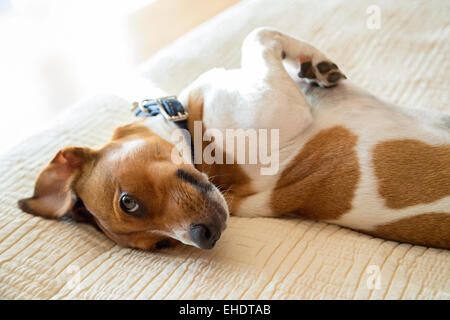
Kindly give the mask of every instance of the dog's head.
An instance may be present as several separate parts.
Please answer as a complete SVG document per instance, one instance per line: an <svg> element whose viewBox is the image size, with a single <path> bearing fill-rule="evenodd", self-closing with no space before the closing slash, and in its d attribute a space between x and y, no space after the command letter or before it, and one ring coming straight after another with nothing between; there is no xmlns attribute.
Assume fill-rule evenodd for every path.
<svg viewBox="0 0 450 320"><path fill-rule="evenodd" d="M75 203L82 201L90 219L111 239L124 246L146 249L158 248L163 244L183 243L206 249L212 248L224 229L229 214L224 198L215 186L209 182L207 177L190 164L177 164L172 161L171 157L174 146L141 124L137 123L118 128L111 141L99 149L71 147L60 150L50 163L40 174L37 180L33 197L19 201L20 208L24 211L48 218L58 218L73 210Z"/></svg>

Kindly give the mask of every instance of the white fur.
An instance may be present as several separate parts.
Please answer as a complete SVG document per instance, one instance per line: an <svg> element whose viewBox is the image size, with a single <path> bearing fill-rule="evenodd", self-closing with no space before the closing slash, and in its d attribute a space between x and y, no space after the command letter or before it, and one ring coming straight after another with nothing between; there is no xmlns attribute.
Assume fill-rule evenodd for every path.
<svg viewBox="0 0 450 320"><path fill-rule="evenodd" d="M112 162L116 162L122 160L128 159L130 157L135 153L139 152L140 149L146 145L146 141L143 139L132 139L134 140L129 140L121 143L120 147L118 149L114 149L113 151L108 154L108 160Z"/></svg>
<svg viewBox="0 0 450 320"><path fill-rule="evenodd" d="M243 201L235 214L242 216L271 216L270 197L282 171L299 152L307 141L320 131L337 125L345 127L358 136L357 151L360 163L361 177L351 211L339 219L330 222L354 228L369 230L380 224L430 211L448 212L450 205L450 197L443 198L433 203L414 206L399 210L387 209L377 190L377 180L373 172L371 161L371 148L379 141L395 138L399 139L406 138L417 139L433 145L450 143L450 116L425 110L402 108L381 100L364 91L348 80L342 80L337 87L326 89L311 86L296 76L299 66L298 56L302 55L310 57L314 65L323 60L328 60L323 53L308 44L267 28L261 28L252 32L245 40L243 46L241 68L232 70L214 69L202 75L179 95L179 99L187 107L189 93L193 90L201 90L204 100L203 120L207 128L215 128L223 131L229 128L280 128L280 162L278 174L270 176L261 175L258 166L243 165L243 169L251 179L253 189L256 193ZM282 52L286 53L285 61L281 60Z"/></svg>

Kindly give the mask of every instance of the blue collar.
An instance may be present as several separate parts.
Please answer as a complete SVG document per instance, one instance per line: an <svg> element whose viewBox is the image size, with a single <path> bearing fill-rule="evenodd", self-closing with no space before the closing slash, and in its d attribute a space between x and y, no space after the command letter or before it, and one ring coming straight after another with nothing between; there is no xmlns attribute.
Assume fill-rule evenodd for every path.
<svg viewBox="0 0 450 320"><path fill-rule="evenodd" d="M189 114L184 108L180 101L178 101L176 96L170 96L154 99L146 99L140 102L142 103L133 102L133 113L138 117L152 117L156 116L160 114L168 121L173 122L179 127L187 130L187 119Z"/></svg>
<svg viewBox="0 0 450 320"><path fill-rule="evenodd" d="M173 122L181 129L189 131L187 123L187 119L189 115L181 103L176 96L170 96L154 99L146 99L140 102L142 103L134 102L132 105L132 111L136 117L152 117L156 116L160 114L167 120L165 121ZM192 160L194 159L194 150L193 141L190 137L186 135L186 140L190 141Z"/></svg>

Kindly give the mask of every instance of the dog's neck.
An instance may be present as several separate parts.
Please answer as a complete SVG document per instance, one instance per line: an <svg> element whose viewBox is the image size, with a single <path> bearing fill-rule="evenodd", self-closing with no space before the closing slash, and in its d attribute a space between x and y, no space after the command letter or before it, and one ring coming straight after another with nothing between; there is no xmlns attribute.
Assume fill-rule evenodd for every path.
<svg viewBox="0 0 450 320"><path fill-rule="evenodd" d="M141 123L147 127L162 138L170 142L172 142L172 135L175 130L179 127L173 122L168 121L160 114L153 117L146 117L139 120L143 122Z"/></svg>
<svg viewBox="0 0 450 320"><path fill-rule="evenodd" d="M141 120L143 125L162 138L167 141L173 144L178 151L185 156L184 161L190 162L192 160L191 141L192 137L187 138L184 134L176 133L174 132L181 129L176 123L171 121L168 121L160 114L152 117L146 117ZM191 131L189 134L192 135Z"/></svg>

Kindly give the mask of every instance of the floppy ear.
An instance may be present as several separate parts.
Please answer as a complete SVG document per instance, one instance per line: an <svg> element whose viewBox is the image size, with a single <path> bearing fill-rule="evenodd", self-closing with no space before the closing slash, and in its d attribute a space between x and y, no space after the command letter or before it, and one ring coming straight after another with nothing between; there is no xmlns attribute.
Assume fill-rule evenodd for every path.
<svg viewBox="0 0 450 320"><path fill-rule="evenodd" d="M23 211L48 218L59 218L66 214L74 205L76 201L76 197L73 188L74 181L79 175L83 165L89 157L90 153L90 149L86 148L71 147L60 150L49 164L40 174L36 182L33 197L21 200L17 203Z"/></svg>

